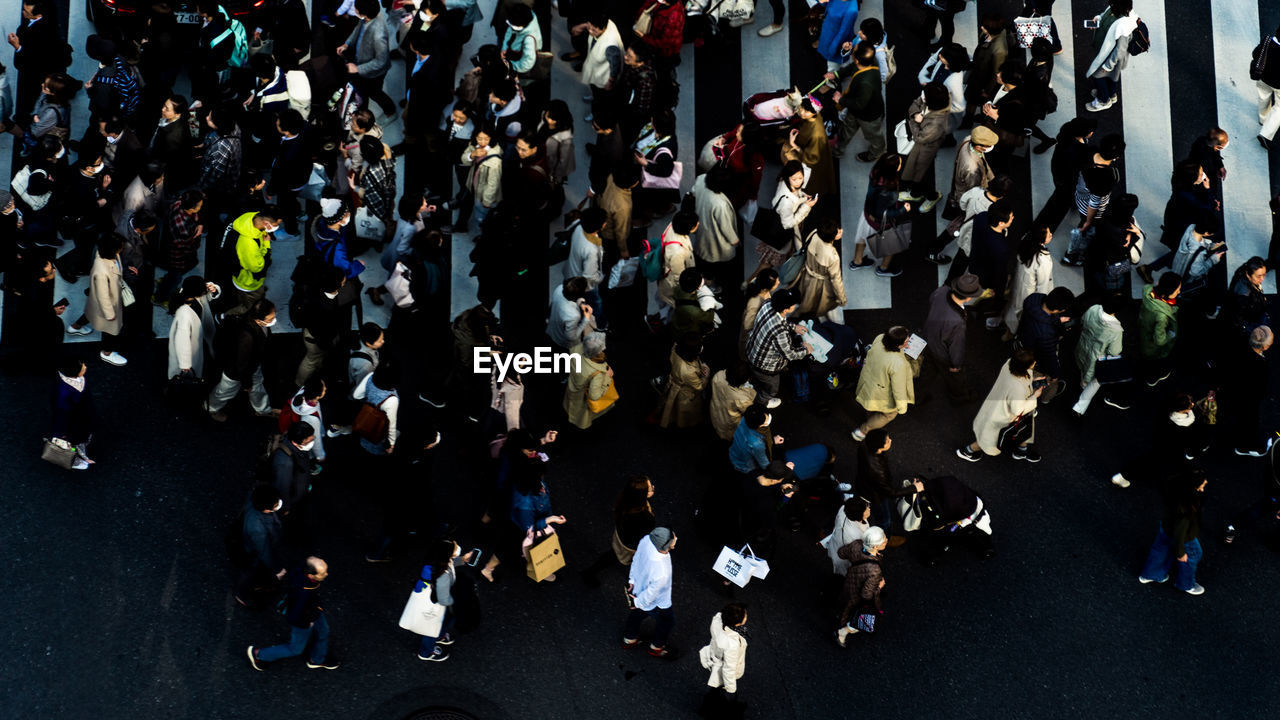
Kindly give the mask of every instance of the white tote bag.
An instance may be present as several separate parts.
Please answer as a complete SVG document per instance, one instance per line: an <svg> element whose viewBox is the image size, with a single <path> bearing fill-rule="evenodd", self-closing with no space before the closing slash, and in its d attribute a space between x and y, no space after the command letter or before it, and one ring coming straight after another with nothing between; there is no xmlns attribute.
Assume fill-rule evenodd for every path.
<svg viewBox="0 0 1280 720"><path fill-rule="evenodd" d="M423 580L419 580L416 585L405 606L399 621L400 627L422 636L439 637L447 607L431 601L431 584Z"/></svg>
<svg viewBox="0 0 1280 720"><path fill-rule="evenodd" d="M910 153L914 146L914 142L908 135L906 119L898 122L894 129L894 134L898 153L902 155L906 155Z"/></svg>
<svg viewBox="0 0 1280 720"><path fill-rule="evenodd" d="M762 579L768 576L770 568L766 561L755 556L748 544L736 552L727 546L724 546L713 566L714 570L723 577L739 587L745 587L753 576Z"/></svg>
<svg viewBox="0 0 1280 720"><path fill-rule="evenodd" d="M374 215L369 211L368 206L361 206L357 211L354 218L356 235L359 239L382 240L386 234L386 226L382 219Z"/></svg>

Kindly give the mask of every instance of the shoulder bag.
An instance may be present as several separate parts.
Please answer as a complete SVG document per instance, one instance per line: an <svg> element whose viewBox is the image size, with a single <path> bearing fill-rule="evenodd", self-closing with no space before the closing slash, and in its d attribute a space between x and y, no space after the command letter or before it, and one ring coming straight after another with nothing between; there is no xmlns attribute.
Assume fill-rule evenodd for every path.
<svg viewBox="0 0 1280 720"><path fill-rule="evenodd" d="M794 235L793 231L784 227L777 209L778 204L782 198L778 197L770 208L758 208L750 229L750 234L776 250L782 250L793 241Z"/></svg>
<svg viewBox="0 0 1280 720"><path fill-rule="evenodd" d="M379 443L386 439L389 427L389 419L382 407L389 397L376 406L368 402L363 403L352 423L352 430L360 437L372 443Z"/></svg>
<svg viewBox="0 0 1280 720"><path fill-rule="evenodd" d="M644 167L641 168L642 182L642 187L650 189L658 189L679 190L683 173L683 165L681 161L674 159L672 173L664 178L650 174ZM655 157L664 152L670 156L674 156L669 148L661 147L655 153Z"/></svg>
<svg viewBox="0 0 1280 720"><path fill-rule="evenodd" d="M797 282L807 259L807 249L817 231L811 233L799 250L786 260L778 270L780 286L784 288L789 288Z"/></svg>
<svg viewBox="0 0 1280 720"><path fill-rule="evenodd" d="M41 459L63 469L70 470L77 456L77 450L66 441L60 438L47 438L44 442Z"/></svg>
<svg viewBox="0 0 1280 720"><path fill-rule="evenodd" d="M591 412L598 414L612 407L619 400L619 395L617 391L615 382L610 381L603 395L598 399L592 399L590 396L590 380L597 375L602 374L602 371L596 371L588 380L587 386L584 391L586 395L586 403Z"/></svg>
<svg viewBox="0 0 1280 720"><path fill-rule="evenodd" d="M1094 379L1101 385L1115 384L1132 381L1133 377L1133 368L1129 358L1122 356L1108 356L1100 358L1095 362L1094 371Z"/></svg>
<svg viewBox="0 0 1280 720"><path fill-rule="evenodd" d="M882 215L881 230L865 239L867 246L875 258L882 259L901 253L909 248L911 240L909 235L896 225L890 225L887 220L887 212Z"/></svg>
<svg viewBox="0 0 1280 720"><path fill-rule="evenodd" d="M636 35L643 38L652 30L652 17L659 5L655 2L654 4L642 11L632 29Z"/></svg>
<svg viewBox="0 0 1280 720"><path fill-rule="evenodd" d="M1035 411L1018 416L1013 421L998 432L997 447L1003 451L1008 452L1019 446L1033 436Z"/></svg>

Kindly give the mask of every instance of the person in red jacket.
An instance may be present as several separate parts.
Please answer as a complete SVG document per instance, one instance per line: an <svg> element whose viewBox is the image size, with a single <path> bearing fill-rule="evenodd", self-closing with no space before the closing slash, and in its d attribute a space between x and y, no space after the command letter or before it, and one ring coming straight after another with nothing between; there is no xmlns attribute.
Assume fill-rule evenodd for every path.
<svg viewBox="0 0 1280 720"><path fill-rule="evenodd" d="M680 61L679 57L684 40L683 36L686 13L683 0L645 0L632 31L653 51L660 71L671 71Z"/></svg>

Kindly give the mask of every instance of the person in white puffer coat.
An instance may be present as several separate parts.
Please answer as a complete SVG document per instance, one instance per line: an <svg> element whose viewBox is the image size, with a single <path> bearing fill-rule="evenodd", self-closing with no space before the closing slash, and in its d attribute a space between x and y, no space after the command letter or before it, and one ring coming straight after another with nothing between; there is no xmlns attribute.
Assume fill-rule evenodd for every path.
<svg viewBox="0 0 1280 720"><path fill-rule="evenodd" d="M738 679L742 677L745 671L745 657L747 642L743 632L747 618L747 613L745 607L735 602L726 606L712 618L710 626L711 641L699 651L699 658L704 668L711 672L707 684L711 688L722 688L724 692L731 695L736 693Z"/></svg>

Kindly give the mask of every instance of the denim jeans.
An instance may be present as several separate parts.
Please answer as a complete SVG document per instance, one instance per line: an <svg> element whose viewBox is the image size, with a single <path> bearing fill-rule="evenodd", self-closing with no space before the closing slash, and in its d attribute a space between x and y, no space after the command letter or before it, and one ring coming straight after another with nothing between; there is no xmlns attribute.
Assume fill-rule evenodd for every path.
<svg viewBox="0 0 1280 720"><path fill-rule="evenodd" d="M1148 580L1159 581L1169 576L1170 563L1175 562L1177 566L1173 581L1174 588L1185 591L1195 586L1195 572L1202 555L1202 549L1198 539L1187 541L1184 546L1188 561L1178 562L1172 552L1172 542L1161 526L1151 548L1141 577Z"/></svg>
<svg viewBox="0 0 1280 720"><path fill-rule="evenodd" d="M637 637L642 624L647 617L653 617L655 621L655 627L650 642L653 647L661 648L666 646L667 639L674 624L674 617L673 608L656 608L647 611L639 608L633 608L628 615L624 631L624 638L633 639Z"/></svg>
<svg viewBox="0 0 1280 720"><path fill-rule="evenodd" d="M1118 81L1112 77L1097 77L1093 78L1095 86L1098 91L1097 96L1098 102L1104 102L1118 95Z"/></svg>
<svg viewBox="0 0 1280 720"><path fill-rule="evenodd" d="M893 498L886 498L878 502L871 501L870 506L871 513L870 520L870 524L879 527L887 534L891 533L892 519L895 511Z"/></svg>
<svg viewBox="0 0 1280 720"><path fill-rule="evenodd" d="M310 663L315 664L322 664L326 658L329 635L329 628L326 617L322 612L311 627L305 628L291 627L291 636L289 642L265 648L258 650L258 660L265 662L270 662L285 658L298 656L303 653L313 636L315 640L311 647Z"/></svg>
<svg viewBox="0 0 1280 720"><path fill-rule="evenodd" d="M456 619L451 608L447 608L440 632L439 636L422 636L418 652L418 655L422 657L429 657L434 651L439 637L449 634L453 627Z"/></svg>

